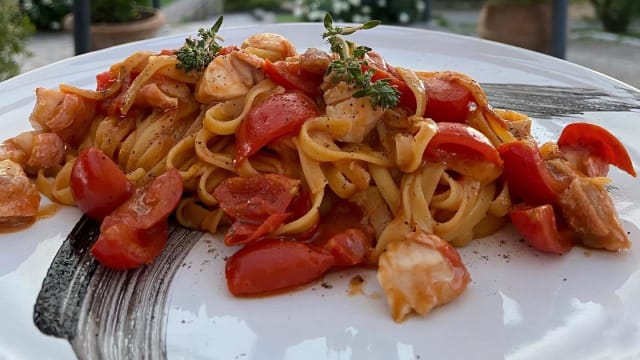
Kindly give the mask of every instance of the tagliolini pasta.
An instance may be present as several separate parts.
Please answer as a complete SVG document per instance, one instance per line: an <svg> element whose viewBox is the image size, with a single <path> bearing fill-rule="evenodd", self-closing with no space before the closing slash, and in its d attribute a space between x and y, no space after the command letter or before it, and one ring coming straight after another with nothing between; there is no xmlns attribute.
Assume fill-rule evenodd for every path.
<svg viewBox="0 0 640 360"><path fill-rule="evenodd" d="M36 130L4 142L3 155L21 164L27 173L35 176L38 190L56 202L71 205L75 203L69 179L78 152L95 147L115 162L138 189L173 167L179 171L185 190L174 213L180 225L214 234L233 226L226 236L229 244L248 247L266 237L311 244L310 251L333 255L327 268L361 265L377 266L380 283L386 293L394 319L401 322L412 310L425 315L435 306L446 303L462 293L470 278L454 248L497 231L507 222L514 197L497 148L503 144L532 141L529 117L516 112L492 108L479 84L464 74L450 71L426 72L392 66L370 48L358 61L359 73L370 77L370 85L379 80L394 87L399 97L393 106L379 106L355 84L337 78L336 61L352 58L315 49L298 52L292 43L280 35L264 33L249 37L242 44L221 49L204 70L184 71L173 49L158 53L138 51L99 75L97 91L62 85L57 90L37 89L37 103L30 118ZM286 215L255 219L230 213L229 207L266 212L269 206L250 203L266 191L259 182L242 184L241 194L250 193L246 204L222 204L220 193L231 193L229 179L250 179L274 173L296 181L289 191L292 197L308 196L308 204L296 213L287 206ZM345 202L358 209L344 225L329 224L334 207ZM347 245L347 263L340 243L345 237L350 245L357 239L366 249L359 253ZM238 229L233 223L250 223L248 236L234 242ZM542 152L545 161L564 160L565 150ZM59 156L39 162L32 160L40 147ZM39 141L41 134L55 134L62 142ZM307 116L300 121L294 119L303 102ZM313 280L316 276L279 287L292 287ZM232 292L243 295L252 293L237 290L231 285ZM576 179L586 177L571 170ZM280 289L268 286L255 291ZM236 276L230 266L227 277Z"/></svg>

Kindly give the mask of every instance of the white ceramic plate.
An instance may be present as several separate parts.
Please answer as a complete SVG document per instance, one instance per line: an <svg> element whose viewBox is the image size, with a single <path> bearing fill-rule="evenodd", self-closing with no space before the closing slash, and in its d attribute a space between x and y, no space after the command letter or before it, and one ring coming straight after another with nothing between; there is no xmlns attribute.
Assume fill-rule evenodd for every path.
<svg viewBox="0 0 640 360"><path fill-rule="evenodd" d="M301 291L273 297L254 299L236 299L229 295L223 279L224 256L229 253L216 239L204 238L194 246L171 282L164 317L155 320L166 321L164 344L168 359L500 359L640 359L640 189L636 180L613 168L614 187L610 189L624 226L635 243L629 252L612 253L575 248L566 256L543 255L526 246L510 228L459 250L473 280L464 295L426 317L411 317L400 325L390 319L384 298L371 271L361 270L329 275L324 281ZM490 42L441 33L398 27L382 27L357 34L355 39L376 49L392 64L422 70L457 70L468 74L484 84L519 84L520 88L543 95L545 89L565 89L559 106L572 95L588 104L594 99L584 94L594 90L598 102L627 104L621 107L587 106L585 114L566 114L534 122L534 131L540 140L554 139L564 123L581 120L605 125L627 145L635 165L640 161L640 93L627 85L584 68L551 57ZM0 235L0 359L71 358L75 356L69 342L42 334L33 324L33 307L47 269L63 240L80 217L78 210L66 207L51 218L40 221L25 231ZM2 140L29 129L28 116L34 104L34 89L39 86L53 88L62 82L92 89L95 85L95 75L139 49L156 50L179 47L185 36L174 36L139 42L71 58L0 83L0 133ZM221 30L228 44L237 44L253 32L275 32L285 35L301 49L327 46L321 38L322 24L287 24L225 29ZM349 279L360 274L366 281L362 294L349 296ZM526 105L535 113L536 100Z"/></svg>

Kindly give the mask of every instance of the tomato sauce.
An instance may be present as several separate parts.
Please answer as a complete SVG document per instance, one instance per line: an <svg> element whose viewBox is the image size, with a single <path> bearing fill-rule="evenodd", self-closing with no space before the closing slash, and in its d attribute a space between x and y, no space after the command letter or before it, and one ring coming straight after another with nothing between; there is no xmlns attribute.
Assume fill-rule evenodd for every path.
<svg viewBox="0 0 640 360"><path fill-rule="evenodd" d="M54 203L53 203L40 207L36 216L26 221L16 224L4 224L0 223L0 234L5 234L17 232L25 230L31 227L36 221L52 217L61 209L61 205Z"/></svg>

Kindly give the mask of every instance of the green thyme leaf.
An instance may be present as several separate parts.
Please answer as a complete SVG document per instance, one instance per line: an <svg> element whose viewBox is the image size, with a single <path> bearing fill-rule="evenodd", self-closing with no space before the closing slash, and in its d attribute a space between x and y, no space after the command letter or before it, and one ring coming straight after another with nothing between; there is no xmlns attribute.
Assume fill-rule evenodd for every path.
<svg viewBox="0 0 640 360"><path fill-rule="evenodd" d="M366 46L357 46L353 43L345 40L342 36L352 34L359 30L371 29L381 24L379 20L372 20L358 26L342 27L334 26L332 16L328 12L324 18L325 33L321 36L327 40L333 53L337 54L339 58L333 61L328 68L326 74L331 76L333 83L344 82L356 89L353 96L357 98L369 96L373 107L392 108L397 106L399 99L400 93L396 87L390 84L388 79L372 81L375 71L370 67L365 58L367 53L373 49Z"/></svg>
<svg viewBox="0 0 640 360"><path fill-rule="evenodd" d="M186 72L204 70L207 66L218 54L222 47L217 43L218 33L223 21L223 16L220 16L210 29L206 29L200 28L198 32L199 39L194 39L190 37L185 39L185 43L180 49L176 51L176 55L179 62L176 66L182 69Z"/></svg>

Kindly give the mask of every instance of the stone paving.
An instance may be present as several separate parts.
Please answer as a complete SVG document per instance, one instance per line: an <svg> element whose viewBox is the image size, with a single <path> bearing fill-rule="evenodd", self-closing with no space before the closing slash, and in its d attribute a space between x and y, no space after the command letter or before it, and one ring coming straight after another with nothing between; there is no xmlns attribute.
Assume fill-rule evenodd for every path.
<svg viewBox="0 0 640 360"><path fill-rule="evenodd" d="M627 36L618 36L595 30L575 29L584 25L584 21L578 18L584 14L570 14L570 31L567 46L566 60L600 72L625 82L640 89L640 39ZM70 57L74 55L73 40L71 33L38 33L29 40L28 47L34 56L24 59L21 70L26 71ZM439 31L455 32L471 36L476 36L475 29L478 17L478 10L434 9L432 22L421 26ZM212 16L198 21L185 21L180 15L180 10L186 2L199 0L177 0L174 6L165 10L171 13L168 23L160 32L158 36L183 33L195 33L199 27L209 27L217 16ZM260 15L248 13L225 14L225 26L235 26L275 22L275 17L264 13L256 13Z"/></svg>

